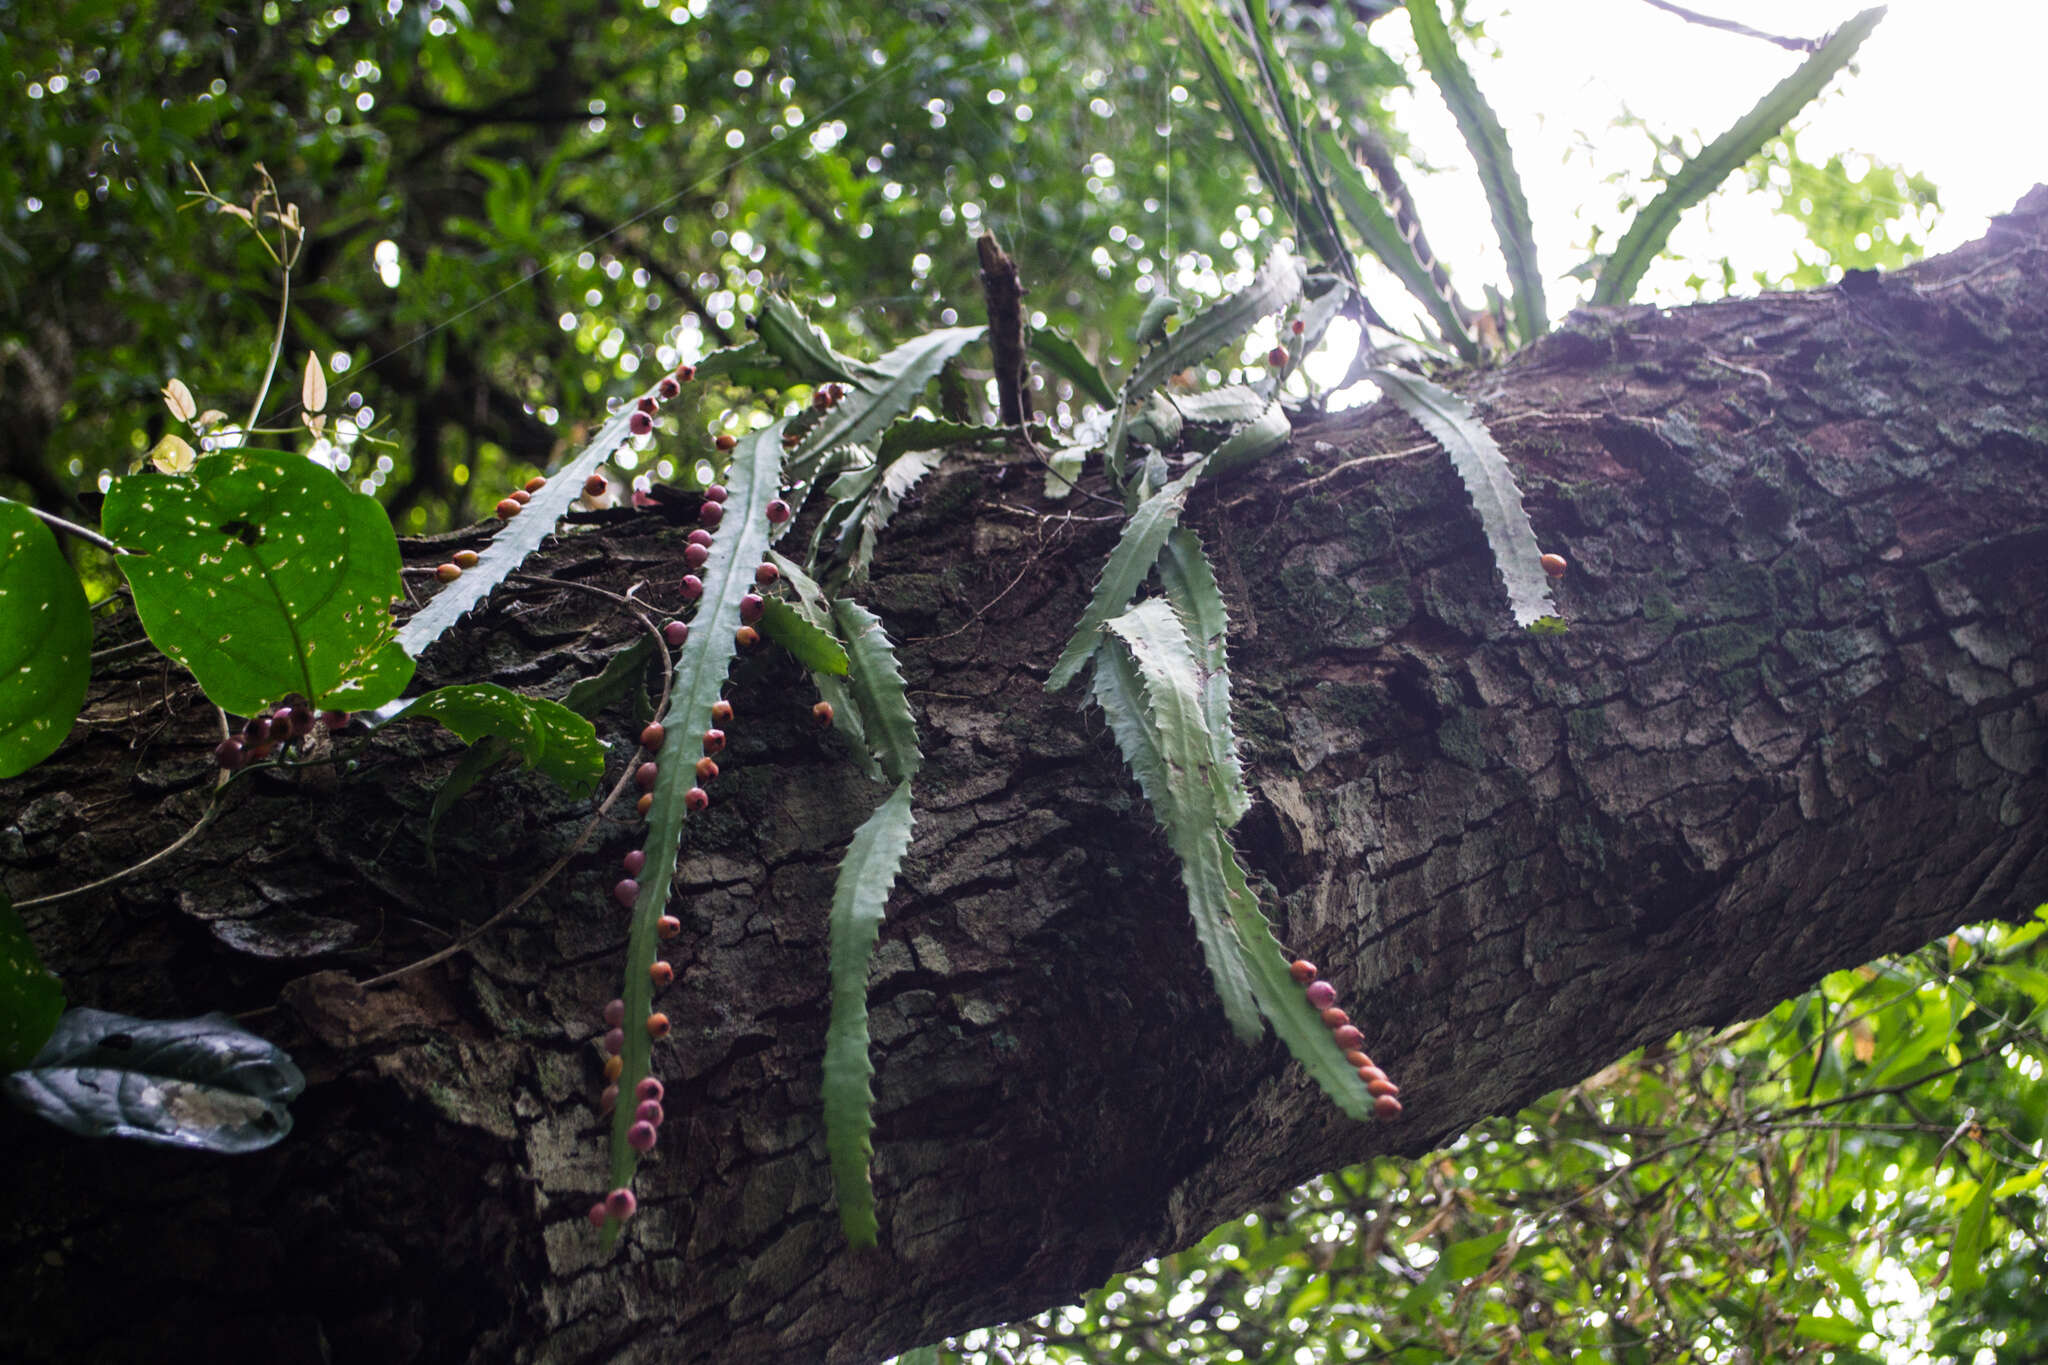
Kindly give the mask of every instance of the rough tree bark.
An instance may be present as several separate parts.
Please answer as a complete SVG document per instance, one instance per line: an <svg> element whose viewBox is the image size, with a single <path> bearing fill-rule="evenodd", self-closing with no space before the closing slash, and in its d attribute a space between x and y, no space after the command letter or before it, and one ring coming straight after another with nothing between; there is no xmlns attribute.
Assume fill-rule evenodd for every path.
<svg viewBox="0 0 2048 1365"><path fill-rule="evenodd" d="M1379 1152L1415 1153L1677 1029L1747 1017L1831 971L2048 898L2048 260L2041 189L1980 243L1925 266L1804 296L1586 314L1472 390L1518 465L1541 539L1571 557L1558 639L1513 630L1470 511L1446 463L1400 415L1380 409L1323 420L1253 474L1193 500L1233 610L1238 713L1258 802L1237 840L1287 944L1321 962L1405 1091L1406 1118L1372 1127L1337 1117L1277 1049L1230 1039L1200 965L1171 859L1095 715L1041 684L1116 531L1100 503L1041 504L1027 465L950 463L892 529L866 598L900 641L924 735L916 834L873 975L882 1251L850 1256L837 1232L818 1120L826 907L838 849L877 797L809 726L807 690L784 662L754 659L737 670L735 761L685 838L674 1040L656 1053L679 1119L641 1178L642 1210L617 1256L600 1260L582 1213L603 1182L596 1014L617 986L623 924L605 888L634 827L612 820L539 900L450 962L365 992L352 984L429 952L489 915L565 847L589 813L537 780L506 776L468 798L425 852L425 812L454 749L432 732L380 739L350 773L318 768L239 783L214 823L178 855L102 890L24 912L74 1002L157 1016L244 1011L310 1072L292 1136L262 1155L230 1160L73 1139L10 1111L0 1129L10 1182L0 1354L21 1361L157 1359L167 1337L227 1360L860 1361L1061 1301L1318 1171ZM170 841L206 807L211 711L149 653L102 666L84 722L57 757L8 788L0 854L17 900L78 886ZM442 644L423 672L561 691L637 629L586 594L530 583ZM679 534L644 525L563 535L546 574L671 592Z"/></svg>

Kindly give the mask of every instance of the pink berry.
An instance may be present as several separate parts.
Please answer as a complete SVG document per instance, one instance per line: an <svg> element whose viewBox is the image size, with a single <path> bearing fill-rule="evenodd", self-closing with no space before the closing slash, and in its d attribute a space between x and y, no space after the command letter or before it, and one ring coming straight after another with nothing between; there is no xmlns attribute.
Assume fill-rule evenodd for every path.
<svg viewBox="0 0 2048 1365"><path fill-rule="evenodd" d="M723 515L723 507L721 503L708 500L700 505L699 520L702 525L707 528L714 528L719 525Z"/></svg>
<svg viewBox="0 0 2048 1365"><path fill-rule="evenodd" d="M678 937L682 930L681 922L676 916L664 915L657 921L657 934L660 939L667 940Z"/></svg>
<svg viewBox="0 0 2048 1365"><path fill-rule="evenodd" d="M663 1108L659 1101L647 1100L640 1102L636 1109L634 1116L636 1122L648 1122L659 1128L664 1118Z"/></svg>
<svg viewBox="0 0 2048 1365"><path fill-rule="evenodd" d="M652 420L645 412L635 411L629 419L629 430L636 435L644 435L652 430Z"/></svg>
<svg viewBox="0 0 2048 1365"><path fill-rule="evenodd" d="M693 787L685 793L685 800L686 808L692 812L701 812L708 808L709 800L708 794L700 787Z"/></svg>
<svg viewBox="0 0 2048 1365"><path fill-rule="evenodd" d="M609 1114L615 1106L619 1092L616 1084L606 1086L601 1093L598 1108L599 1114Z"/></svg>
<svg viewBox="0 0 2048 1365"><path fill-rule="evenodd" d="M640 889L639 883L634 878L624 878L614 885L613 894L625 908L632 908L637 900Z"/></svg>
<svg viewBox="0 0 2048 1365"><path fill-rule="evenodd" d="M225 771L233 772L242 765L244 754L244 745L240 739L231 738L221 742L214 750L218 766Z"/></svg>
<svg viewBox="0 0 2048 1365"><path fill-rule="evenodd" d="M791 513L790 505L781 499L775 499L770 502L765 509L767 518L770 523L778 525L789 520Z"/></svg>
<svg viewBox="0 0 2048 1365"><path fill-rule="evenodd" d="M679 394L681 388L674 377L663 377L658 386L658 392L661 399L668 400L676 398Z"/></svg>
<svg viewBox="0 0 2048 1365"><path fill-rule="evenodd" d="M622 1026L624 1017L624 1005L621 999L612 999L605 1007L603 1013L604 1022L608 1028L617 1028Z"/></svg>
<svg viewBox="0 0 2048 1365"><path fill-rule="evenodd" d="M349 712L337 710L330 710L321 712L319 718L322 724L332 733L337 733L346 728L349 722Z"/></svg>
<svg viewBox="0 0 2048 1365"><path fill-rule="evenodd" d="M602 1229L608 1220L609 1215L605 1201L599 1201L591 1205L587 1215L587 1219L593 1228Z"/></svg>
<svg viewBox="0 0 2048 1365"><path fill-rule="evenodd" d="M726 742L726 734L719 728L709 728L703 732L702 741L703 752L707 755L715 755L724 749Z"/></svg>
<svg viewBox="0 0 2048 1365"><path fill-rule="evenodd" d="M651 1151L657 1143L657 1130L655 1125L643 1121L632 1124L628 1131L627 1138L628 1144L637 1151L644 1153Z"/></svg>
<svg viewBox="0 0 2048 1365"><path fill-rule="evenodd" d="M764 611L764 599L756 594L749 593L742 597L740 603L740 621L750 624L759 620Z"/></svg>
<svg viewBox="0 0 2048 1365"><path fill-rule="evenodd" d="M1362 1032L1352 1025L1343 1025L1332 1031L1333 1037L1341 1048L1347 1050L1361 1047L1363 1040Z"/></svg>
<svg viewBox="0 0 2048 1365"><path fill-rule="evenodd" d="M663 626L663 638L670 647L680 647L687 641L689 630L688 623L672 619Z"/></svg>
<svg viewBox="0 0 2048 1365"><path fill-rule="evenodd" d="M619 1188L608 1193L605 1202L607 1213L622 1220L632 1217L637 1209L637 1200L631 1189Z"/></svg>
<svg viewBox="0 0 2048 1365"><path fill-rule="evenodd" d="M635 771L635 781L642 791L651 791L658 778L658 764L651 762L647 762L640 765Z"/></svg>
<svg viewBox="0 0 2048 1365"><path fill-rule="evenodd" d="M644 850L640 849L634 849L627 852L622 859L622 865L625 872L630 876L636 877L644 869L646 857Z"/></svg>
<svg viewBox="0 0 2048 1365"><path fill-rule="evenodd" d="M690 544L685 547L683 558L686 565L692 569L701 568L707 561L709 557L709 547L702 544Z"/></svg>
<svg viewBox="0 0 2048 1365"><path fill-rule="evenodd" d="M1374 1115L1383 1120L1398 1118L1402 1112L1402 1106L1399 1100L1391 1095L1383 1095L1376 1098L1374 1104Z"/></svg>
<svg viewBox="0 0 2048 1365"><path fill-rule="evenodd" d="M779 578L779 569L773 562L765 562L758 566L755 572L755 578L758 585L765 587L774 584Z"/></svg>
<svg viewBox="0 0 2048 1365"><path fill-rule="evenodd" d="M1319 1010L1332 1006L1336 999L1336 991L1327 981L1316 981L1306 987L1305 995L1310 1005Z"/></svg>
<svg viewBox="0 0 2048 1365"><path fill-rule="evenodd" d="M661 1100L664 1096L663 1083L653 1076L641 1078L635 1089L636 1100L641 1101L650 1100Z"/></svg>
<svg viewBox="0 0 2048 1365"><path fill-rule="evenodd" d="M689 532L686 539L688 544L695 545L710 546L714 539L710 532L700 527Z"/></svg>
<svg viewBox="0 0 2048 1365"><path fill-rule="evenodd" d="M701 578L694 574L686 574L681 578L679 586L680 594L684 600L691 601L698 600L702 595L704 586Z"/></svg>
<svg viewBox="0 0 2048 1365"><path fill-rule="evenodd" d="M636 409L640 412L651 416L657 409L656 400L650 396L643 396L637 400Z"/></svg>
<svg viewBox="0 0 2048 1365"><path fill-rule="evenodd" d="M623 1030L619 1028L613 1028L607 1032L603 1040L604 1048L608 1056L617 1056L622 1053L624 1040Z"/></svg>
<svg viewBox="0 0 2048 1365"><path fill-rule="evenodd" d="M714 483L705 488L703 496L709 501L723 503L728 495L728 490L722 485Z"/></svg>

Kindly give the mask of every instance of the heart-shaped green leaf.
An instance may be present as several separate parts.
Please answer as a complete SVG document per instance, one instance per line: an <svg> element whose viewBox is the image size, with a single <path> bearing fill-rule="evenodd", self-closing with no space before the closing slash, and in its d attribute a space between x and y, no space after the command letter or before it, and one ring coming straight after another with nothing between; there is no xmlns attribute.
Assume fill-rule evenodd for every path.
<svg viewBox="0 0 2048 1365"><path fill-rule="evenodd" d="M104 504L105 533L137 555L121 557L144 628L157 646L191 670L210 699L228 711L248 716L294 693L322 709L363 710L399 695L413 672L412 662L394 641L388 605L400 590L398 545L387 515L372 497L348 490L335 475L301 456L266 450L234 450L202 459L189 478L144 474L115 479Z"/></svg>
<svg viewBox="0 0 2048 1365"><path fill-rule="evenodd" d="M53 752L68 734L83 701L89 674L91 630L84 591L49 528L23 505L0 498L0 777L11 777L30 768Z"/></svg>

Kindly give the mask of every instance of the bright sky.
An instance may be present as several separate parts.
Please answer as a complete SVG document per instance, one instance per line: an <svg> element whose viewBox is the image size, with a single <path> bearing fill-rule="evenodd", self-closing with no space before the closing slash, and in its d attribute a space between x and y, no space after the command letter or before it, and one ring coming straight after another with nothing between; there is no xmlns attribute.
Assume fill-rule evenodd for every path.
<svg viewBox="0 0 2048 1365"><path fill-rule="evenodd" d="M1537 229L1539 261L1549 277L1553 317L1561 316L1582 286L1559 276L1580 262L1592 220L1614 232L1623 226L1607 176L1648 171L1650 146L1642 131L1608 127L1624 106L1663 135L1698 133L1690 148L1721 133L1799 63L1801 56L1762 41L1691 24L1639 0L1468 0L1467 16L1484 19L1498 57L1475 59L1475 77L1507 129ZM1944 209L1923 239L1936 254L1983 235L1989 216L2008 210L2037 181L2048 180L2048 155L2042 151L2042 60L2048 52L2048 0L1892 0L1886 17L1821 102L1795 122L1802 158L1817 163L1852 152L1931 177ZM1447 171L1413 187L1429 236L1471 302L1486 277L1505 285L1485 201L1454 125L1426 76L1418 75L1419 98L1400 114L1418 142ZM1698 259L1734 255L1739 269L1787 268L1798 225L1770 214L1768 195L1753 202L1722 196L1689 212L1672 239L1673 248ZM1856 0L1679 0L1685 7L1783 36L1817 38L1860 11ZM1652 269L1641 298L1684 303L1686 268ZM1390 50L1412 54L1404 14L1374 24L1373 38Z"/></svg>

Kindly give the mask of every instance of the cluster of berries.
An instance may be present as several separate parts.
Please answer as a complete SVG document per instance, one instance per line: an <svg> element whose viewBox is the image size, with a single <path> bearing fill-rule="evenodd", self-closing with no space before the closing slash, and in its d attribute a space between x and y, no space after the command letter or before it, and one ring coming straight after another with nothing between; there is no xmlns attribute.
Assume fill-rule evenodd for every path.
<svg viewBox="0 0 2048 1365"><path fill-rule="evenodd" d="M1398 1088L1363 1050L1363 1034L1350 1021L1348 1014L1336 1005L1336 992L1328 982L1317 980L1318 968L1307 960L1296 960L1290 964L1290 976L1303 987L1307 1002L1318 1012L1345 1056L1374 1097L1374 1113L1380 1119L1394 1119L1402 1113Z"/></svg>
<svg viewBox="0 0 2048 1365"><path fill-rule="evenodd" d="M1285 369L1294 357L1284 344L1271 349L1267 358L1270 365L1276 369ZM1305 322L1297 317L1290 325L1291 334L1297 338L1303 337L1306 329Z"/></svg>
<svg viewBox="0 0 2048 1365"><path fill-rule="evenodd" d="M835 382L822 386L813 392L812 407L818 413L828 412L846 398L846 389L840 384ZM784 432L782 443L786 450L792 450L801 444L805 433L796 429Z"/></svg>
<svg viewBox="0 0 2048 1365"><path fill-rule="evenodd" d="M312 733L316 722L335 734L349 723L349 713L344 711L315 712L307 705L285 704L276 708L267 715L252 717L245 722L239 735L223 740L214 750L216 762L223 771L232 772L246 764L267 758L274 748L286 747L303 740Z"/></svg>
<svg viewBox="0 0 2048 1365"><path fill-rule="evenodd" d="M642 1079L634 1089L634 1119L628 1131L628 1141L635 1149L644 1153L653 1149L658 1139L658 1131L665 1117L663 1108L664 1088L660 1080L651 1076ZM592 1226L601 1229L609 1217L624 1221L637 1211L637 1199L629 1188L621 1187L611 1191L602 1199L592 1204L587 1215ZM619 1099L616 1084L607 1088L602 1106L604 1112L609 1112ZM623 1015L623 1003L614 999L607 1007L606 1019Z"/></svg>

